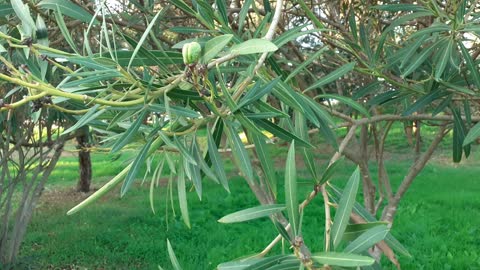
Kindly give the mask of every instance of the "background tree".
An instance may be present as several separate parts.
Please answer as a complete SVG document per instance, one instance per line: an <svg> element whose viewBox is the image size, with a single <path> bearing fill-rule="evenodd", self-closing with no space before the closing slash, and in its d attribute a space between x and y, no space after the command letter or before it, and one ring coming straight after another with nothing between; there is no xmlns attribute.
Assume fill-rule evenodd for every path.
<svg viewBox="0 0 480 270"><path fill-rule="evenodd" d="M0 59L9 69L9 74L0 74L0 80L27 89L29 94L22 100L4 105L0 111L13 113L12 109L45 96L52 96L52 103L42 103L42 107L72 115L75 123L62 133L69 134L89 125L104 136L103 146L115 154L126 146L138 149L138 155L122 172L80 205L71 210L70 215L103 195L123 180L122 195L130 188L145 160L161 160L152 174L152 189L166 163L175 179L183 220L190 227L185 190L191 186L201 199L203 176L222 184L228 192L228 182L217 150L231 151L237 167L261 205L222 218L221 222L236 222L269 215L280 234L255 259L224 264L218 267L280 264L296 267L302 263L307 269L350 266L381 267L373 259L365 256L367 250L378 261L381 251L399 268L394 252L409 254L389 232L400 200L443 138L452 130L454 162L470 152L470 144L479 132L478 124L466 135L469 127L479 120L471 114L476 109L479 81L476 42L477 4L464 1L454 4L429 0L418 4L394 2L376 6L372 3L281 1L198 1L187 3L181 0L163 1L120 1L116 6L95 5L91 2L45 1L23 3L17 0L4 12L13 20L21 20L20 31L5 25L0 34L6 53L26 54L31 59L45 59L48 66L65 76L60 82L42 79L27 62L30 72L20 72L11 58ZM415 146L411 169L406 173L401 185L394 192L384 163L385 141L394 122L405 123L406 138ZM324 249L320 252L310 251L301 234L301 218L303 210L319 194L324 203L325 215ZM69 45L60 48L27 42L36 15L58 25L49 31ZM291 142L286 159L284 184L279 186L272 160L266 146L266 133L273 134L275 142L284 141ZM342 154L358 165L343 191L329 181ZM312 191L300 204L296 188L296 154L301 155L311 176ZM318 131L333 147L330 163L322 168L314 157L313 137ZM293 247L293 254L263 258L282 237ZM354 239L344 238L344 230L353 230L355 223L363 223L368 230ZM426 124L438 128L437 134L432 138L421 137L421 130ZM377 177L370 174L369 154L374 152L374 165L379 168ZM364 207L353 201L361 180ZM331 129L347 127L346 135L339 139ZM285 188L285 201L279 201L278 189ZM388 227L375 221L378 210ZM246 133L247 145L242 144L239 133ZM332 100L339 100L341 104L333 105Z"/></svg>
<svg viewBox="0 0 480 270"><path fill-rule="evenodd" d="M0 113L0 163L1 167L0 180L0 266L11 267L18 253L29 222L36 204L51 173L60 157L67 137L60 135L60 128L65 122L58 112L43 109L44 105L53 103L51 98L44 94L20 87L15 84L0 81L0 105L2 109ZM28 78L33 68L37 73L37 77L46 80L50 75L41 59L27 58L23 51L13 51L1 54L0 59L3 63L1 70L1 76L14 76L21 80L32 82ZM46 30L40 18L35 26L39 29L38 38L39 43L45 42L45 36L41 36ZM28 44L21 46L28 46L32 40L27 38L23 41ZM5 48L0 45L0 51Z"/></svg>
<svg viewBox="0 0 480 270"><path fill-rule="evenodd" d="M88 192L90 191L92 176L92 165L90 153L90 149L91 145L90 141L90 133L88 127L80 128L76 133L76 140L77 144L76 148L78 149L79 171L79 179L77 185L77 190L83 192Z"/></svg>

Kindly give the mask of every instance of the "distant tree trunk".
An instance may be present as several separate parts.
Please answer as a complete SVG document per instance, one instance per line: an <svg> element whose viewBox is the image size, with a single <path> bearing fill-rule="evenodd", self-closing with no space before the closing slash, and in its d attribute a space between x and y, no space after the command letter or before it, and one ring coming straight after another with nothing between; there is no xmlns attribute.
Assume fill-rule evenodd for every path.
<svg viewBox="0 0 480 270"><path fill-rule="evenodd" d="M78 155L79 161L79 168L80 176L79 180L77 184L77 191L84 192L89 192L91 183L92 175L92 167L90 153L88 149L90 146L88 137L88 128L81 131L76 138L77 142L77 149L79 149Z"/></svg>
<svg viewBox="0 0 480 270"><path fill-rule="evenodd" d="M45 138L44 129L53 130L45 126L59 125L62 121L47 121L49 115L47 110L41 111L37 121L30 119L31 113L29 106L24 106L16 109L11 118L11 111L5 112L0 112L0 270L20 269L16 264L20 248L36 205L53 170L62 153L66 137L60 136L58 128L54 141L50 135ZM7 91L0 88L0 96Z"/></svg>

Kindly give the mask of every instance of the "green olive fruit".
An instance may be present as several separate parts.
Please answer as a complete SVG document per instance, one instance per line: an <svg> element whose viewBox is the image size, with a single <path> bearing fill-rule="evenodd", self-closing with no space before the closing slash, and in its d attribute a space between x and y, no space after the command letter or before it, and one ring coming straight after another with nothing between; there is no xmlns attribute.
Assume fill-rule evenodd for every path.
<svg viewBox="0 0 480 270"><path fill-rule="evenodd" d="M201 51L202 49L200 44L196 42L192 42L184 45L182 51L183 60L186 65L189 65L197 63L201 55Z"/></svg>

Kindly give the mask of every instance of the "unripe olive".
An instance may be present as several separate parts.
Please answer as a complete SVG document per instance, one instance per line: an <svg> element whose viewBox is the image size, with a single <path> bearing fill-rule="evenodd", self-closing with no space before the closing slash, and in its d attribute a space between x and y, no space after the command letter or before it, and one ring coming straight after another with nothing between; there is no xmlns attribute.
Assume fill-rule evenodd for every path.
<svg viewBox="0 0 480 270"><path fill-rule="evenodd" d="M183 60L186 65L194 64L197 63L201 55L201 46L199 43L195 42L191 42L184 45L182 51Z"/></svg>

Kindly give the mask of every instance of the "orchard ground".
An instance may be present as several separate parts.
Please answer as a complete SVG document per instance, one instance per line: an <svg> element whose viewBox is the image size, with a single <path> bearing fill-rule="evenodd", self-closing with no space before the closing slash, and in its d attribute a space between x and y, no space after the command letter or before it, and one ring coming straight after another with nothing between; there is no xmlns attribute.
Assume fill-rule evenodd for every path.
<svg viewBox="0 0 480 270"><path fill-rule="evenodd" d="M67 216L66 212L88 195L77 193L73 189L78 178L78 165L75 156L67 153L60 161L36 210L21 251L21 263L18 268L42 269L158 269L158 264L167 269L171 269L166 246L166 238L170 240L178 258L184 269L214 269L219 263L235 259L243 255L259 252L276 236L275 228L267 218L238 224L223 224L216 222L219 218L232 212L254 206L258 204L244 180L232 172L233 164L227 162L231 177L230 184L231 194L208 179L204 179L204 192L201 202L193 189L188 193L190 217L192 228L188 229L181 218L175 188L173 192L173 211L167 188L168 176L163 177L159 188L155 189L154 199L155 215L151 210L149 198L150 177L143 184L140 174L136 185L121 199L117 189L91 206L72 216ZM392 232L409 250L413 258L399 257L403 269L480 269L480 155L478 146L474 147L470 158L457 165L451 162L449 137L432 160L416 179L400 206ZM97 153L93 154L93 187L98 188L123 168L133 153L127 152L119 156ZM394 184L398 184L410 165L410 148L404 139L386 145L395 145L386 156L387 167ZM305 240L313 251L321 251L322 243L308 237L323 234L323 218L322 207L307 208L303 221ZM331 181L341 186L353 171L354 165L345 160ZM312 187L306 171L300 171L300 193L306 196ZM283 202L283 166L283 160L277 160L279 187L279 202ZM316 154L318 158L326 163L329 156L325 152ZM289 248L280 244L272 251L278 253ZM385 260L385 269L395 269ZM321 204L321 198L316 198L313 203ZM392 135L390 140L397 140L398 136ZM360 191L356 200L362 200Z"/></svg>

